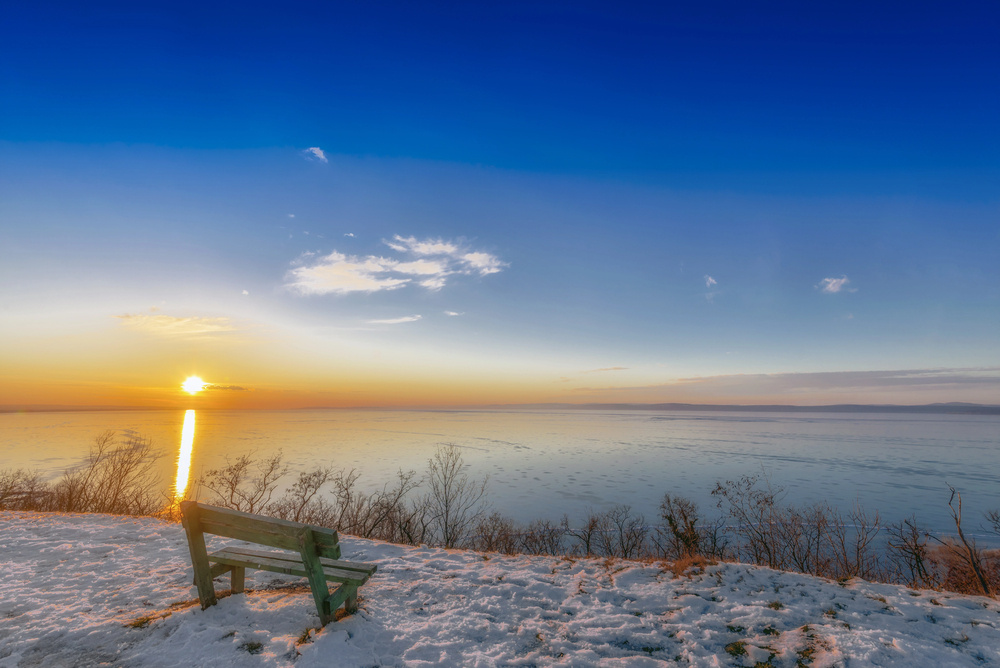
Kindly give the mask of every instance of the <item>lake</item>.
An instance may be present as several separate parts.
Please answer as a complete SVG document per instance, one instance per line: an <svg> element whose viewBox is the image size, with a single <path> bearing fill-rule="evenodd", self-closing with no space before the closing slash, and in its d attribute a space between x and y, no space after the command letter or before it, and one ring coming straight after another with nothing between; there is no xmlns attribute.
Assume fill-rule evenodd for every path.
<svg viewBox="0 0 1000 668"><path fill-rule="evenodd" d="M188 462L192 480L230 458L251 451L263 456L280 449L294 471L318 465L358 469L361 487L373 489L392 479L398 469L423 471L430 456L441 443L461 446L471 476L489 476L489 498L496 509L519 520L581 518L588 509L605 510L616 504L629 504L653 521L664 492L691 497L706 511L714 511L713 487L717 481L760 472L786 491L785 501L796 503L826 502L845 511L855 503L880 511L884 520L895 521L915 513L922 524L946 533L952 526L947 507L949 483L963 494L966 530L976 534L983 511L1000 507L1000 416L851 413L662 412L603 410L360 410L319 409L286 411L188 411L187 450L182 448L186 411L0 413L0 468L37 467L52 478L83 461L95 436L105 430L132 431L150 438L165 455L161 462L164 488L174 484L179 460Z"/></svg>

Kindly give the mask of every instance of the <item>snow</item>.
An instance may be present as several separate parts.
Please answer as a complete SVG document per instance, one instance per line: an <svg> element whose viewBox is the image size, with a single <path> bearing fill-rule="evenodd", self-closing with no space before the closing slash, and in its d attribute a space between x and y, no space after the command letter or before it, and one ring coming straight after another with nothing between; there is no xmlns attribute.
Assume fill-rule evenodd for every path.
<svg viewBox="0 0 1000 668"><path fill-rule="evenodd" d="M511 556L388 544L344 536L344 559L377 562L379 570L361 590L360 611L316 631L318 620L305 579L248 570L248 594L223 597L217 605L203 612L197 604L185 539L180 525L149 518L4 512L0 514L0 668L19 666L378 666L654 666L662 664L708 666L796 665L837 666L957 666L1000 665L1000 603L991 599L855 581L840 583L740 564L722 564L676 576L665 564L596 559ZM213 538L212 548L236 542ZM228 578L218 579L217 590L228 588Z"/></svg>

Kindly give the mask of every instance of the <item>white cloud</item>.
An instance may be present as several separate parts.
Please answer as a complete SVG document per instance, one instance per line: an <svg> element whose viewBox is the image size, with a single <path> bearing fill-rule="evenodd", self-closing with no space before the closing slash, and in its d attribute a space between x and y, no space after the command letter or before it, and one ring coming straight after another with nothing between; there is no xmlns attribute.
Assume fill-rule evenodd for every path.
<svg viewBox="0 0 1000 668"><path fill-rule="evenodd" d="M286 286L302 294L346 294L356 292L374 292L398 289L412 283L433 291L443 289L452 276L471 275L485 276L499 272L508 265L492 254L468 249L458 242L437 239L419 240L414 237L403 237L396 235L392 240L383 242L391 249L415 259L397 259L371 255L362 257L346 255L337 251L315 259L310 254L303 254L286 276Z"/></svg>
<svg viewBox="0 0 1000 668"><path fill-rule="evenodd" d="M449 271L447 264L443 261L421 259L410 262L400 263L396 265L395 270L401 273L424 276L437 276L446 275Z"/></svg>
<svg viewBox="0 0 1000 668"><path fill-rule="evenodd" d="M484 276L489 274L498 273L506 265L493 255L481 252L473 252L461 255L461 261L469 268Z"/></svg>
<svg viewBox="0 0 1000 668"><path fill-rule="evenodd" d="M714 285L717 285L717 281L713 277L709 275L705 275L704 277L706 288L709 288Z"/></svg>
<svg viewBox="0 0 1000 668"><path fill-rule="evenodd" d="M853 292L857 290L845 287L851 282L845 275L840 278L823 278L818 286L823 293L833 294L843 291Z"/></svg>
<svg viewBox="0 0 1000 668"><path fill-rule="evenodd" d="M322 149L318 147L311 147L303 151L307 158L314 159L324 163L328 163L328 159Z"/></svg>
<svg viewBox="0 0 1000 668"><path fill-rule="evenodd" d="M444 311L445 315L454 317L464 315L464 313L452 311Z"/></svg>
<svg viewBox="0 0 1000 668"><path fill-rule="evenodd" d="M290 213L286 215L290 218L295 218L295 214L291 213Z"/></svg>
<svg viewBox="0 0 1000 668"><path fill-rule="evenodd" d="M290 282L286 285L303 294L346 294L354 292L374 292L397 289L409 283L412 279L392 277L393 267L398 264L395 260L373 256L364 257L348 256L335 251L329 255L322 257L312 265L294 268L287 274Z"/></svg>
<svg viewBox="0 0 1000 668"><path fill-rule="evenodd" d="M342 236L353 238L355 237L355 234L351 232L347 232L349 233L346 233Z"/></svg>
<svg viewBox="0 0 1000 668"><path fill-rule="evenodd" d="M422 319L422 315L414 315L391 319L368 320L368 324L383 324L390 325L414 322L418 321Z"/></svg>
<svg viewBox="0 0 1000 668"><path fill-rule="evenodd" d="M235 331L236 328L227 317L179 317L162 314L125 314L112 316L120 320L122 324L132 330L169 338L197 338Z"/></svg>
<svg viewBox="0 0 1000 668"><path fill-rule="evenodd" d="M455 243L446 241L440 239L419 241L413 236L404 238L399 235L395 235L392 241L385 241L386 245L400 252L406 252L421 256L432 255L453 255L459 251L459 247Z"/></svg>
<svg viewBox="0 0 1000 668"><path fill-rule="evenodd" d="M248 296L250 294L248 290L243 290L242 293L244 296Z"/></svg>

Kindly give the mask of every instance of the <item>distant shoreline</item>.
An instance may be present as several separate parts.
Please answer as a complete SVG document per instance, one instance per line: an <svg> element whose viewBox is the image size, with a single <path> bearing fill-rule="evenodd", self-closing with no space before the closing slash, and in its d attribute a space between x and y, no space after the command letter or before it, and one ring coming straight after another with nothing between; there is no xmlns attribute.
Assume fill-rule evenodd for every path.
<svg viewBox="0 0 1000 668"><path fill-rule="evenodd" d="M249 410L260 411L327 410L420 411L535 410L592 410L668 412L737 412L760 413L824 413L907 414L982 415L1000 415L1000 406L959 402L916 405L840 404L811 406L793 405L696 404L678 403L635 404L629 403L592 403L582 404L560 403L516 404L499 404L472 406L416 406L382 407L363 406L341 407L315 406L272 409L263 408L227 409L200 408L196 410ZM96 412L125 412L171 410L185 410L185 407L31 405L10 406L0 406L0 413Z"/></svg>

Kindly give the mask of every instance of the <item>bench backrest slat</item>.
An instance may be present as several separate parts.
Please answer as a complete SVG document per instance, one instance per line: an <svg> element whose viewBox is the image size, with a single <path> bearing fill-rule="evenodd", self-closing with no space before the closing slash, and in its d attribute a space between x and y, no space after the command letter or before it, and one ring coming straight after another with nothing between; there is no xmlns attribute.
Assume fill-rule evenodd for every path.
<svg viewBox="0 0 1000 668"><path fill-rule="evenodd" d="M301 537L307 525L285 520L257 516L229 509L190 502L183 502L181 511L196 518L197 524L196 530L216 535L278 548L298 551L302 548ZM317 556L333 559L340 559L340 550L338 536L335 530L308 525L316 545Z"/></svg>

